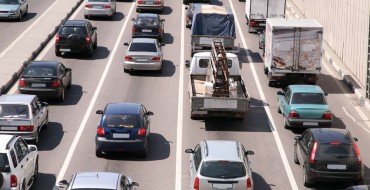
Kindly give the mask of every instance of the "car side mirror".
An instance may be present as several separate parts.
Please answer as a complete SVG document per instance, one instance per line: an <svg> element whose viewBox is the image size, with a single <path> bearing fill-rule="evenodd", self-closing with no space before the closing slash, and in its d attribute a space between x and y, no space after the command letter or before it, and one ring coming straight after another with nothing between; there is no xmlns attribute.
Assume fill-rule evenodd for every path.
<svg viewBox="0 0 370 190"><path fill-rule="evenodd" d="M324 95L327 96L328 96L328 93L324 92Z"/></svg>
<svg viewBox="0 0 370 190"><path fill-rule="evenodd" d="M189 7L185 7L186 11Z"/></svg>
<svg viewBox="0 0 370 190"><path fill-rule="evenodd" d="M44 106L48 106L49 104L46 102L42 102L43 107Z"/></svg>
<svg viewBox="0 0 370 190"><path fill-rule="evenodd" d="M98 110L97 109L96 114L103 114L103 111L102 110Z"/></svg>
<svg viewBox="0 0 370 190"><path fill-rule="evenodd" d="M62 180L58 182L58 187L65 187L70 183L66 180Z"/></svg>
<svg viewBox="0 0 370 190"><path fill-rule="evenodd" d="M166 45L164 43L160 43L161 48L162 47Z"/></svg>
<svg viewBox="0 0 370 190"><path fill-rule="evenodd" d="M66 68L66 71L72 71L72 69L70 68Z"/></svg>
<svg viewBox="0 0 370 190"><path fill-rule="evenodd" d="M4 166L2 172L9 173L10 171L10 165L8 164Z"/></svg>
<svg viewBox="0 0 370 190"><path fill-rule="evenodd" d="M242 63L243 62L239 61L239 66L241 70L242 68Z"/></svg>
<svg viewBox="0 0 370 190"><path fill-rule="evenodd" d="M135 21L135 18L130 19L133 21Z"/></svg>
<svg viewBox="0 0 370 190"><path fill-rule="evenodd" d="M164 22L165 20L166 19L161 19L161 22Z"/></svg>
<svg viewBox="0 0 370 190"><path fill-rule="evenodd" d="M284 95L285 93L281 91L279 91L278 90L277 95Z"/></svg>
<svg viewBox="0 0 370 190"><path fill-rule="evenodd" d="M126 42L123 44L126 46L130 45Z"/></svg>
<svg viewBox="0 0 370 190"><path fill-rule="evenodd" d="M192 149L187 149L186 148L185 153L194 153L194 150Z"/></svg>
<svg viewBox="0 0 370 190"><path fill-rule="evenodd" d="M354 139L357 143L358 139L358 138L354 137Z"/></svg>
<svg viewBox="0 0 370 190"><path fill-rule="evenodd" d="M186 68L189 68L190 66L190 60L185 60L185 64Z"/></svg>
<svg viewBox="0 0 370 190"><path fill-rule="evenodd" d="M294 140L298 141L296 140L301 140L301 136L296 136L295 135Z"/></svg>
<svg viewBox="0 0 370 190"><path fill-rule="evenodd" d="M148 110L147 115L153 115L155 114L151 111L149 111Z"/></svg>
<svg viewBox="0 0 370 190"><path fill-rule="evenodd" d="M131 185L133 187L139 187L139 184L136 182L132 182Z"/></svg>
<svg viewBox="0 0 370 190"><path fill-rule="evenodd" d="M245 151L245 155L254 155L254 151L248 150L249 151Z"/></svg>
<svg viewBox="0 0 370 190"><path fill-rule="evenodd" d="M37 147L34 145L28 145L29 146L29 150L32 151L30 152L37 151Z"/></svg>
<svg viewBox="0 0 370 190"><path fill-rule="evenodd" d="M97 30L97 27L92 27L93 30Z"/></svg>

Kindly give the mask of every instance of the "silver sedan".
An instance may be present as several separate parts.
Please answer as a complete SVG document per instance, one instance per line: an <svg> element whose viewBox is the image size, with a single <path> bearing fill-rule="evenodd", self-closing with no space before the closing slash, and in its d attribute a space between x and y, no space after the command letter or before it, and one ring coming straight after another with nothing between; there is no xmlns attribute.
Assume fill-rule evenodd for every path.
<svg viewBox="0 0 370 190"><path fill-rule="evenodd" d="M87 19L92 16L107 16L113 18L114 15L116 11L116 0L85 0L84 15L85 19Z"/></svg>
<svg viewBox="0 0 370 190"><path fill-rule="evenodd" d="M0 19L13 19L22 20L22 16L28 13L28 4L27 0L0 0Z"/></svg>
<svg viewBox="0 0 370 190"><path fill-rule="evenodd" d="M145 38L133 38L130 43L124 43L125 46L128 46L125 57L124 68L124 72L128 72L136 70L155 70L161 73L162 67L163 56L162 47L165 44L159 43L157 39Z"/></svg>
<svg viewBox="0 0 370 190"><path fill-rule="evenodd" d="M136 12L141 12L143 10L152 10L162 12L163 10L164 4L164 0L136 0Z"/></svg>

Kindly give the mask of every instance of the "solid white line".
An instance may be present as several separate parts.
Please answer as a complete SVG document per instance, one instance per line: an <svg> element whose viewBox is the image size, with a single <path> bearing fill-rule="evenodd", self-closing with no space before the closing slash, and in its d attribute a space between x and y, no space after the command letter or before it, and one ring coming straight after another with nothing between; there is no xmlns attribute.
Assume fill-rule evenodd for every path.
<svg viewBox="0 0 370 190"><path fill-rule="evenodd" d="M351 116L343 106L342 107L342 108L346 115L352 119L353 121L353 122L357 123L354 117Z"/></svg>
<svg viewBox="0 0 370 190"><path fill-rule="evenodd" d="M51 8L54 8L52 7L60 1L58 0L56 0L40 17L35 21L22 33L3 51L1 52L0 57L3 57L17 42L26 34L27 34L30 29L35 25L46 15L47 15Z"/></svg>
<svg viewBox="0 0 370 190"><path fill-rule="evenodd" d="M124 31L128 22L133 9L135 4L133 2L130 10L127 15L123 26L119 34L118 38L114 47L111 54L110 54L108 62L98 84L91 101L82 121L77 132L66 157L59 173L56 181L57 183L61 180L62 180L68 167L79 140L86 125L88 119L91 113L93 106L94 106L101 89L105 79L108 73L108 71L118 48L119 48L120 43L123 36Z"/></svg>
<svg viewBox="0 0 370 190"><path fill-rule="evenodd" d="M183 4L182 7L181 29L180 55L179 67L180 71L179 81L178 104L177 135L176 157L176 163L175 190L181 190L182 162L182 145L183 115L183 92L184 84L183 86L184 78L184 36L185 26L184 28L185 22L184 24L185 16L185 7Z"/></svg>
<svg viewBox="0 0 370 190"><path fill-rule="evenodd" d="M271 114L270 110L267 104L264 104L264 106L265 110L270 122L269 122L271 126L273 135L275 140L285 169L287 173L290 184L293 190L298 190L298 187L291 169L285 152L283 146L272 117ZM241 38L248 60L251 69L255 80L258 91L261 97L261 101L266 102L266 99L263 91L255 68L250 55L248 51L248 48L244 37L236 14L234 14L236 25L238 29L238 33L240 34ZM232 0L229 0L233 13L236 13L233 5Z"/></svg>

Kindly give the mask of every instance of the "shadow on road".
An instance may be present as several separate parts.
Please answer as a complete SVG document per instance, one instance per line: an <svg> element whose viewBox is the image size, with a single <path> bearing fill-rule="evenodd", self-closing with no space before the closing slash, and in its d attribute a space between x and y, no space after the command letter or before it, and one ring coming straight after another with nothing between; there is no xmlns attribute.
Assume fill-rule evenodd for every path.
<svg viewBox="0 0 370 190"><path fill-rule="evenodd" d="M276 185L272 184L268 184L262 176L257 173L253 172L252 171L253 182L254 186L253 184L254 189L269 190L273 189L271 188L272 186L274 190Z"/></svg>
<svg viewBox="0 0 370 190"><path fill-rule="evenodd" d="M162 65L162 69L161 73L159 73L156 71L132 71L128 73L128 74L132 76L145 77L149 77L147 76L154 77L169 77L173 76L176 71L176 67L173 63L172 61L168 60L163 60Z"/></svg>
<svg viewBox="0 0 370 190"><path fill-rule="evenodd" d="M106 17L89 17L89 20L98 21L108 21L106 22L113 21L120 21L124 19L125 17L123 13L122 12L118 12L118 10L113 17L114 18ZM98 29L99 31L99 28Z"/></svg>
<svg viewBox="0 0 370 190"><path fill-rule="evenodd" d="M56 148L60 143L64 135L63 127L62 124L55 122L49 122L48 126L42 130L39 137L39 141L37 145L39 151L50 151Z"/></svg>
<svg viewBox="0 0 370 190"><path fill-rule="evenodd" d="M52 190L56 182L56 178L54 174L48 174L39 172L38 176L38 180L32 186L30 189L31 190L42 190L40 189L47 190Z"/></svg>
<svg viewBox="0 0 370 190"><path fill-rule="evenodd" d="M84 92L82 90L82 86L78 85L77 85L72 84L70 89L67 89L66 93L65 91L65 98L63 102L61 102L58 100L54 99L46 100L50 105L57 106L64 106L73 105L77 105L77 104L80 100ZM73 84L73 81L72 82Z"/></svg>
<svg viewBox="0 0 370 190"><path fill-rule="evenodd" d="M87 57L85 53L84 52L74 53L64 53L62 54L62 58L67 59L72 59L89 60L105 59L109 56L110 52L106 47L101 46L97 45L99 46L94 50L93 55L92 57ZM98 38L98 44L99 42L99 36Z"/></svg>

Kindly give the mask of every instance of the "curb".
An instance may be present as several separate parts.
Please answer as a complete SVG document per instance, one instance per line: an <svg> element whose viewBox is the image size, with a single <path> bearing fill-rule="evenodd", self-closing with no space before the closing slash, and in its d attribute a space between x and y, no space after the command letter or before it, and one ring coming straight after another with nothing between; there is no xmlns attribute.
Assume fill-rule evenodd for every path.
<svg viewBox="0 0 370 190"><path fill-rule="evenodd" d="M13 73L12 77L10 80L0 87L0 95L7 93L10 89L15 83L18 79L25 68L25 67L39 55L45 47L53 38L59 29L59 28L73 13L81 4L84 0L78 0L75 6L74 5L71 9L61 21L54 29L51 33L48 34L45 40L41 42L39 47L34 51L32 53L29 58L24 61L21 68L17 71Z"/></svg>

